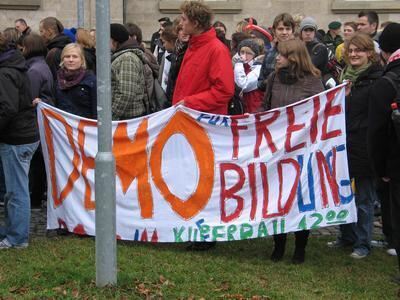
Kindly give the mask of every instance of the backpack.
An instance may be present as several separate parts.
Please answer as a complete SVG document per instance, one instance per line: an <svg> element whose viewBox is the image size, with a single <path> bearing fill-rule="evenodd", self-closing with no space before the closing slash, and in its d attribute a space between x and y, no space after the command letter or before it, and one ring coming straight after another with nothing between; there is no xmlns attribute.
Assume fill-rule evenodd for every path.
<svg viewBox="0 0 400 300"><path fill-rule="evenodd" d="M325 87L328 81L332 78L336 83L336 84L340 83L340 76L343 70L343 66L339 63L335 56L335 55L331 49L327 48L325 44L319 43L318 43L312 48L312 52L315 52L314 51L317 47L322 46L326 48L328 52L328 58L327 67L326 65L327 72L326 74L322 74L322 79Z"/></svg>
<svg viewBox="0 0 400 300"><path fill-rule="evenodd" d="M134 52L133 52L140 60L143 65L143 72L145 84L145 92L146 96L143 101L146 109L146 115L162 110L164 108L167 101L167 97L158 80L158 70L154 69L153 68L144 54L140 55Z"/></svg>
<svg viewBox="0 0 400 300"><path fill-rule="evenodd" d="M165 105L168 101L167 97L158 80L158 76L157 71L153 69L146 59L144 57L143 64L143 69L146 88L146 92L148 101L149 102L145 103L147 114L150 114L155 112L160 111L165 107Z"/></svg>
<svg viewBox="0 0 400 300"><path fill-rule="evenodd" d="M398 107L397 109L393 108L392 115L391 113L392 123L396 133L397 138L400 140L400 111L399 113L400 105L400 79L399 75L394 72L390 71L389 71L381 78L383 78L389 82L395 90L396 91L396 95L394 100L392 104L396 103Z"/></svg>

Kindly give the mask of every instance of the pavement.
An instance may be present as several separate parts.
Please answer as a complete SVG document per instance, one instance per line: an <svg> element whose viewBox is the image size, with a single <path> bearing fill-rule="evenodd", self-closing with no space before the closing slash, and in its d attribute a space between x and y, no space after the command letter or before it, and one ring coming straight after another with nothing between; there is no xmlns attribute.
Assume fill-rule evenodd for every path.
<svg viewBox="0 0 400 300"><path fill-rule="evenodd" d="M30 233L31 237L43 237L47 235L46 222L47 215L46 214L46 208L39 209L31 209L31 216ZM325 227L310 231L313 236L336 236L339 231L339 226L331 226L329 227ZM382 230L378 218L377 217L374 223L374 238L383 239ZM0 225L4 220L4 208L0 206Z"/></svg>

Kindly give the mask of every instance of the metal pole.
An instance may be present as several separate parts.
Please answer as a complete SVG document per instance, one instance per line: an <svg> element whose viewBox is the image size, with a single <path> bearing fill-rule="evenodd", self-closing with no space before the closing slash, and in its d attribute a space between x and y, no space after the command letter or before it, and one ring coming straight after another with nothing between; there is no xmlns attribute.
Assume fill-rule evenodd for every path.
<svg viewBox="0 0 400 300"><path fill-rule="evenodd" d="M78 22L78 26L79 28L83 28L84 26L84 0L77 0L77 10Z"/></svg>
<svg viewBox="0 0 400 300"><path fill-rule="evenodd" d="M107 285L115 285L117 282L116 227L116 204L115 161L112 151L112 129L111 106L111 84L110 29L110 15L109 0L96 0L96 36L97 90L98 112L98 152L95 160L96 164L95 173L96 231L96 286L103 287Z"/></svg>

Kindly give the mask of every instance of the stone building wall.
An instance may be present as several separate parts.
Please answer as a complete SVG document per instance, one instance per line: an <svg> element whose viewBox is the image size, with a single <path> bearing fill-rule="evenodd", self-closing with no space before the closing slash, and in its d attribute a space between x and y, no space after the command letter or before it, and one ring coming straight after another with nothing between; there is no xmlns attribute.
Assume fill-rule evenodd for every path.
<svg viewBox="0 0 400 300"><path fill-rule="evenodd" d="M256 18L260 24L269 26L276 15L282 12L288 12L294 14L301 14L314 17L321 28L326 29L328 23L333 20L338 20L343 22L356 19L357 12L362 9L373 9L378 10L381 22L389 20L400 22L400 0L367 0L363 1L357 0L227 0L208 0L210 6L215 9L216 15L215 19L221 20L228 26L228 35L233 33L237 22L246 17L252 16ZM14 0L0 1L0 28L14 26L14 20L23 17L34 30L38 30L38 25L41 19L48 16L56 16L67 27L77 26L77 0L38 0L34 1ZM175 17L179 15L178 8L182 1L170 0L111 0L110 5L111 22L135 22L142 28L144 40L149 40L153 32L158 29L157 19L163 16ZM95 0L85 0L85 28L95 28ZM25 8L18 10L14 8Z"/></svg>

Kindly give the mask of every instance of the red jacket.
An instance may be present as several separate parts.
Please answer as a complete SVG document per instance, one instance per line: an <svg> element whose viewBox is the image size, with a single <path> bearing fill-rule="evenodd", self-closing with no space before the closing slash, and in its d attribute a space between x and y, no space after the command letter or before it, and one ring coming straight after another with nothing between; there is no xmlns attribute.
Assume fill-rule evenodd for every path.
<svg viewBox="0 0 400 300"><path fill-rule="evenodd" d="M199 35L191 37L188 48L185 54L177 80L173 97L173 105L184 99L187 107L200 111L218 114L227 114L227 110L228 104L234 93L234 76L229 51L227 47L217 39L214 28L213 28Z"/></svg>

